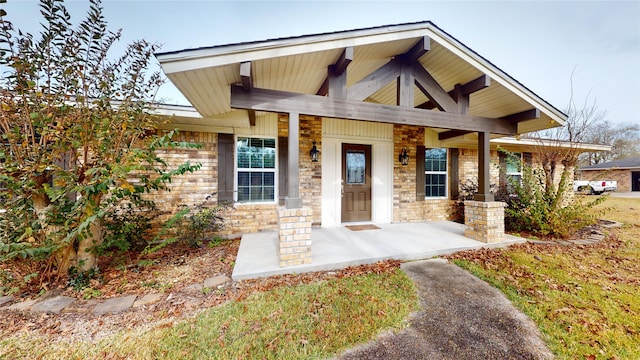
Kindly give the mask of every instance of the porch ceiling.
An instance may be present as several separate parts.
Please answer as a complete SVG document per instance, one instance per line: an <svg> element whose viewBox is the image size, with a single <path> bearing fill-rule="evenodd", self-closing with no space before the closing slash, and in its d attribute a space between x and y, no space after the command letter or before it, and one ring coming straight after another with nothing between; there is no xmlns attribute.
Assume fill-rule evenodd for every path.
<svg viewBox="0 0 640 360"><path fill-rule="evenodd" d="M248 111L231 109L230 85L241 84L240 67L241 62L251 61L251 75L254 87L296 93L315 95L327 77L327 68L336 62L346 47L353 47L353 58L346 71L347 88L356 83L397 56L404 53L426 35L430 38L430 50L417 60L427 70L446 92L452 90L456 84L465 84L485 74L491 78L490 86L470 94L469 115L487 118L499 118L534 108L540 109L540 118L518 122L517 133L524 133L564 124L566 116L505 73L430 22L417 23L274 40L164 53L156 55L168 77L193 105L201 117L176 118L176 121L186 124L214 127L249 127ZM395 80L368 97L365 101L388 105L396 105L397 93ZM413 104L417 106L431 100L421 91L415 88ZM444 123L440 131L448 129Z"/></svg>

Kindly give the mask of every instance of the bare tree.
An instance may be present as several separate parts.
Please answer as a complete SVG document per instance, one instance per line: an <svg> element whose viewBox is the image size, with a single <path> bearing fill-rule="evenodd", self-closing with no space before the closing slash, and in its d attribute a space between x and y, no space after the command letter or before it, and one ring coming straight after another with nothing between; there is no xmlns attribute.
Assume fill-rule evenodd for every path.
<svg viewBox="0 0 640 360"><path fill-rule="evenodd" d="M560 187L568 187L568 182L573 179L573 171L578 163L580 152L580 143L588 143L592 139L593 129L600 126L604 121L606 113L598 108L596 100L591 98L590 93L586 95L583 104L577 105L574 94L573 79L574 67L570 79L570 97L568 105L565 111L568 119L565 126L553 128L534 133L531 137L538 140L537 153L545 175L545 188L549 196L559 201L566 189ZM555 186L556 173L561 164L563 169L559 186Z"/></svg>
<svg viewBox="0 0 640 360"><path fill-rule="evenodd" d="M590 129L586 141L590 143L598 144L613 145L613 150L609 152L592 152L581 154L579 162L583 165L591 165L634 156L640 156L640 126L636 124L614 124L607 120L603 120L594 124Z"/></svg>

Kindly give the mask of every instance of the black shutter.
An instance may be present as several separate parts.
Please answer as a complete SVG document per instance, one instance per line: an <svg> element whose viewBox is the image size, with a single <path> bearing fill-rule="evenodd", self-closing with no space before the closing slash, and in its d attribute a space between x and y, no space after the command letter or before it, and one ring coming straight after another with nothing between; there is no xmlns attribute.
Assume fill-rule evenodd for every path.
<svg viewBox="0 0 640 360"><path fill-rule="evenodd" d="M287 197L288 179L288 137L278 137L278 168L279 190L279 204L284 206L285 200L286 195Z"/></svg>
<svg viewBox="0 0 640 360"><path fill-rule="evenodd" d="M501 151L498 151L499 157L499 187L503 187L507 185L506 173L507 169L507 154Z"/></svg>
<svg viewBox="0 0 640 360"><path fill-rule="evenodd" d="M532 153L530 152L524 152L523 155L523 160L525 165L529 167L533 166L532 165Z"/></svg>
<svg viewBox="0 0 640 360"><path fill-rule="evenodd" d="M426 147L422 145L417 146L416 161L416 201L424 201L426 196L425 192L426 188L425 179L425 155Z"/></svg>
<svg viewBox="0 0 640 360"><path fill-rule="evenodd" d="M450 154L449 175L449 181L450 195L450 199L454 200L458 200L459 196L459 148L453 148L448 150Z"/></svg>
<svg viewBox="0 0 640 360"><path fill-rule="evenodd" d="M218 202L233 202L234 178L234 138L233 134L218 134Z"/></svg>

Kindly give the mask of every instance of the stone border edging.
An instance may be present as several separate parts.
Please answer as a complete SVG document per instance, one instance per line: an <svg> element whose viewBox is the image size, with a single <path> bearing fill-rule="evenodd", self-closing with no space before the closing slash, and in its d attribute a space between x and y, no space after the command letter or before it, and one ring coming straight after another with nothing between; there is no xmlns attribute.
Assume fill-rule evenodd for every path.
<svg viewBox="0 0 640 360"><path fill-rule="evenodd" d="M138 295L129 295L102 300L91 305L89 311L84 307L75 308L71 305L78 299L72 297L59 295L50 297L45 296L38 299L29 299L17 302L15 297L11 295L0 297L0 311L29 311L35 313L58 314L62 312L74 312L79 313L86 312L90 312L95 315L118 314L130 310L153 304L168 299L172 294L151 293L144 295L138 299ZM195 283L185 288L188 291L201 291L208 288L221 288L232 280L225 275L217 275L206 279L200 283Z"/></svg>

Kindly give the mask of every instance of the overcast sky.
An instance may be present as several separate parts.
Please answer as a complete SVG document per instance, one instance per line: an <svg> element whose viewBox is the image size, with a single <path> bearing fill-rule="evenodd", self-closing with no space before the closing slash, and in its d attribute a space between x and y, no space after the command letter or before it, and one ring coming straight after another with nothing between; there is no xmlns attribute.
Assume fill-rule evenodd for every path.
<svg viewBox="0 0 640 360"><path fill-rule="evenodd" d="M564 111L570 99L572 74L574 97L579 106L586 100L597 102L598 109L606 111L606 119L618 123L640 123L640 1L554 1L550 2L536 1L339 1L159 1L107 0L103 2L106 18L112 29L123 28L123 45L131 40L142 38L162 44L162 52L232 43L302 35L429 20L487 59L556 107ZM42 21L36 1L9 0L2 5L14 27L38 32L38 22ZM161 88L160 97L169 102L186 104L185 100L170 83ZM73 19L80 21L87 7L86 1L65 1Z"/></svg>

